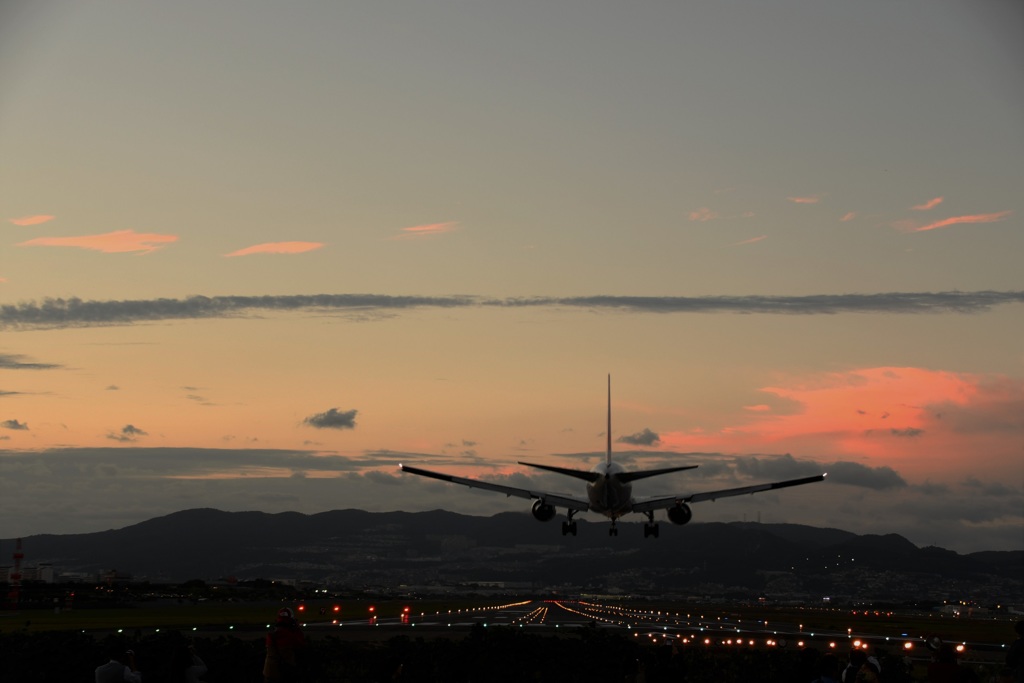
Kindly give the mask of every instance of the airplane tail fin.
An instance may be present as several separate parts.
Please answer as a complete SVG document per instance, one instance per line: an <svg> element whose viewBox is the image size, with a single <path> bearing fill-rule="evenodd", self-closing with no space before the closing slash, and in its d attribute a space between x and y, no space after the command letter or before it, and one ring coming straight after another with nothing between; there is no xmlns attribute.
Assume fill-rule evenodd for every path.
<svg viewBox="0 0 1024 683"><path fill-rule="evenodd" d="M608 379L607 417L607 427L606 431L607 435L606 462L607 464L611 464L612 460L612 444L611 421L611 399L610 376L609 372Z"/></svg>

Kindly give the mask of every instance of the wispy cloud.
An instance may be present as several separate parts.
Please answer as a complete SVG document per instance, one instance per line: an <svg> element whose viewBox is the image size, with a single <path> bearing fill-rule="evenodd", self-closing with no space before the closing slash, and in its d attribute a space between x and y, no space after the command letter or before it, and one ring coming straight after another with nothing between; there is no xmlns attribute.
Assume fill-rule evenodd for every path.
<svg viewBox="0 0 1024 683"><path fill-rule="evenodd" d="M54 364L33 362L24 360L25 356L17 354L4 354L0 353L0 369L17 369L40 370L60 368L62 366Z"/></svg>
<svg viewBox="0 0 1024 683"><path fill-rule="evenodd" d="M150 253L161 248L166 244L176 242L179 238L174 235L164 235L153 233L137 233L131 229L95 235L68 237L40 237L20 243L16 246L42 246L73 247L99 251L105 253L124 253L129 252Z"/></svg>
<svg viewBox="0 0 1024 683"><path fill-rule="evenodd" d="M299 241L289 241L287 242L276 242L259 244L248 247L226 254L225 257L231 257L244 256L254 254L291 254L302 253L318 249L324 246L324 243Z"/></svg>
<svg viewBox="0 0 1024 683"><path fill-rule="evenodd" d="M475 296L397 296L366 294L341 294L192 297L181 299L86 301L75 298L25 302L0 306L0 329L61 328L127 324L163 320L237 317L261 312L334 311L344 314L384 314L402 310L422 308L512 308L545 307L629 313L685 314L690 313L798 314L809 315L863 313L978 313L999 305L1024 303L1024 291L954 292L897 292L873 294L827 294L800 296L768 296L762 295L685 297L663 296L629 296L535 297L497 299Z"/></svg>
<svg viewBox="0 0 1024 683"><path fill-rule="evenodd" d="M767 239L768 235L762 235L755 237L751 238L738 242L734 243L733 246L739 246L751 244Z"/></svg>
<svg viewBox="0 0 1024 683"><path fill-rule="evenodd" d="M401 240L416 239L434 236L455 231L458 227L458 222L443 222L437 223L420 225L403 228L398 235L394 236L389 239L396 240Z"/></svg>
<svg viewBox="0 0 1024 683"><path fill-rule="evenodd" d="M851 211L844 214L840 220L843 222L848 222L854 220L857 216L857 212Z"/></svg>
<svg viewBox="0 0 1024 683"><path fill-rule="evenodd" d="M717 219L720 217L718 213L707 207L702 207L689 213L688 217L690 221L701 222L705 222Z"/></svg>
<svg viewBox="0 0 1024 683"><path fill-rule="evenodd" d="M20 226L29 226L41 224L52 220L56 217L52 215L31 215L18 218L8 219L10 223Z"/></svg>
<svg viewBox="0 0 1024 683"><path fill-rule="evenodd" d="M11 430L28 430L28 424L20 422L16 419L8 419L0 422L0 427Z"/></svg>
<svg viewBox="0 0 1024 683"><path fill-rule="evenodd" d="M1001 221L1012 213L1012 211L1003 211L995 213L959 216L947 218L924 226L914 228L913 232L920 232L933 230L959 224L989 223Z"/></svg>
<svg viewBox="0 0 1024 683"><path fill-rule="evenodd" d="M940 196L929 200L921 204L915 205L911 207L913 210L924 211L929 210L937 206L943 202L944 198Z"/></svg>
<svg viewBox="0 0 1024 683"><path fill-rule="evenodd" d="M787 197L788 201L799 204L816 204L820 202L820 197L816 195L811 195L809 196L793 196Z"/></svg>

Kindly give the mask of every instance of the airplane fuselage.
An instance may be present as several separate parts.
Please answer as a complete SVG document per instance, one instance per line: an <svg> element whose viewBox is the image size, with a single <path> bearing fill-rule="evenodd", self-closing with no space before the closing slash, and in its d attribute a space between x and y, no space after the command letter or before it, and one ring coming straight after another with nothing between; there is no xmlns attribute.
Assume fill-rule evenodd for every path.
<svg viewBox="0 0 1024 683"><path fill-rule="evenodd" d="M632 505L631 484L620 481L617 475L625 471L619 463L605 461L598 464L590 471L602 475L593 481L587 483L587 492L590 510L604 515L614 520L631 511Z"/></svg>

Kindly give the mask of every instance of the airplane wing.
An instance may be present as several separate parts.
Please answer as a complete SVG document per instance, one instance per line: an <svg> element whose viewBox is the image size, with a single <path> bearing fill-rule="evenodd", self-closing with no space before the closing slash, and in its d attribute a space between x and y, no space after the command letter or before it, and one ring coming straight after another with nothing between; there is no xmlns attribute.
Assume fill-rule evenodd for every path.
<svg viewBox="0 0 1024 683"><path fill-rule="evenodd" d="M502 493L508 496L513 496L530 499L539 499L549 505L568 508L572 510L585 511L589 509L589 503L583 500L564 495L534 490L517 488L470 478L456 476L404 465L399 465L401 471L452 483L463 485L472 488L477 488Z"/></svg>
<svg viewBox="0 0 1024 683"><path fill-rule="evenodd" d="M684 503L693 503L720 498L750 494L771 490L812 483L824 480L827 474L823 474L815 476L764 484L707 492L664 497L635 502L632 507L632 512L647 512L655 510L671 508Z"/></svg>

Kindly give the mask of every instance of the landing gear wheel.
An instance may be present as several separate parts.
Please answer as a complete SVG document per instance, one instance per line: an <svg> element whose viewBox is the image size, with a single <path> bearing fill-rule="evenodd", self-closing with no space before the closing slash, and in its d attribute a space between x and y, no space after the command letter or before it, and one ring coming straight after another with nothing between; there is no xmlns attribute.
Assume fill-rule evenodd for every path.
<svg viewBox="0 0 1024 683"><path fill-rule="evenodd" d="M577 536L577 526L575 521L562 521L562 536L570 535Z"/></svg>
<svg viewBox="0 0 1024 683"><path fill-rule="evenodd" d="M616 536L618 535L618 531L617 527L613 526L609 528L609 536Z"/></svg>
<svg viewBox="0 0 1024 683"><path fill-rule="evenodd" d="M659 525L656 523L649 523L644 525L644 538L647 538L652 535L655 539L659 537Z"/></svg>

